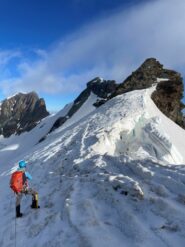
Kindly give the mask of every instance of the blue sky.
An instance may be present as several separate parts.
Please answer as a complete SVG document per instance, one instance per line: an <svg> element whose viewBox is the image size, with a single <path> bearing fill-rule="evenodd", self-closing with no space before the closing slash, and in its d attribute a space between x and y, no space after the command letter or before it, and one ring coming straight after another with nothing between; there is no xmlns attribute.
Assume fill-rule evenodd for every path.
<svg viewBox="0 0 185 247"><path fill-rule="evenodd" d="M38 92L39 96L45 98L48 109L52 111L59 110L67 103L71 101L84 89L86 82L97 76L100 76L106 79L115 79L119 82L123 81L127 75L137 68L147 57L155 57L161 61L166 67L176 69L184 75L185 61L184 50L185 52L185 40L184 27L185 19L184 15L185 11L185 2L180 0L179 1L167 0L108 0L34 0L30 1L22 0L0 0L0 100L19 91L25 92L34 91Z"/></svg>
<svg viewBox="0 0 185 247"><path fill-rule="evenodd" d="M81 27L88 22L95 20L99 17L106 16L109 11L111 11L120 6L124 6L126 8L143 1L141 0L71 0L67 1L63 0L33 0L29 1L23 0L0 0L0 14L1 28L0 33L3 38L0 41L1 48L14 47L20 47L31 48L32 46L46 48L57 40Z"/></svg>

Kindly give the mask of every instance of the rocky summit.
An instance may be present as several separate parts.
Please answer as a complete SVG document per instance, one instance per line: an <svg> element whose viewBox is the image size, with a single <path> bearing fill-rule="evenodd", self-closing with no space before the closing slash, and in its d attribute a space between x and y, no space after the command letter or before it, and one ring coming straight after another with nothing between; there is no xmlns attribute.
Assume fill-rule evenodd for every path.
<svg viewBox="0 0 185 247"><path fill-rule="evenodd" d="M134 90L143 89L151 87L152 85L156 85L156 89L152 95L152 99L160 110L168 117L179 125L184 128L185 127L183 119L182 109L184 108L184 104L181 101L183 97L184 86L183 85L183 80L181 76L178 72L171 70L163 68L162 64L154 58L148 58L142 65L120 84L118 86L115 92L111 96L111 98L124 93Z"/></svg>
<svg viewBox="0 0 185 247"><path fill-rule="evenodd" d="M0 111L0 134L4 136L4 137L8 137L13 134L19 134L25 131L28 131L35 127L38 122L39 121L43 118L49 115L48 110L47 112L46 107L44 99L38 97L38 96L35 92L31 92L29 93L19 93L14 96L10 97L6 99L1 102Z"/></svg>

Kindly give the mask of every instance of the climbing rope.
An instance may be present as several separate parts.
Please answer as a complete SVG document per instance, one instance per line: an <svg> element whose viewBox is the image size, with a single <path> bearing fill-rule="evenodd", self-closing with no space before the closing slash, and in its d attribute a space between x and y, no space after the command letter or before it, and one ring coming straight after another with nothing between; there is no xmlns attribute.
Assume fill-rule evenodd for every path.
<svg viewBox="0 0 185 247"><path fill-rule="evenodd" d="M16 227L17 229L16 224L17 226L16 221L16 213L15 206L15 202L14 203L14 209L15 215L13 216L15 216L14 220L15 218L14 223L14 237L15 235L14 246L16 247L17 245L17 231ZM16 201L16 197L15 193L14 193L14 197L13 196L12 199L13 202L13 198L15 197L15 198Z"/></svg>
<svg viewBox="0 0 185 247"><path fill-rule="evenodd" d="M14 234L14 246L16 247L17 245L17 238L16 234L17 236L16 221L16 215L15 204L14 199L15 195L14 192L12 196L11 194L10 206L10 210L12 210L13 207L15 211L14 210L15 213L13 217L14 219L14 224L11 225L13 225L12 234Z"/></svg>
<svg viewBox="0 0 185 247"><path fill-rule="evenodd" d="M17 246L17 237L16 234L17 236L17 232L16 225L17 225L16 222L16 212L15 215L15 247Z"/></svg>

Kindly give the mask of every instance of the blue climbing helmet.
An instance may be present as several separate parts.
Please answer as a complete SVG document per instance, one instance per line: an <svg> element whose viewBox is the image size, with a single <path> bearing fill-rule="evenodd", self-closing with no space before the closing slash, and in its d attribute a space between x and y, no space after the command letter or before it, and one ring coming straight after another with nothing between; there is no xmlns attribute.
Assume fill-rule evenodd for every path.
<svg viewBox="0 0 185 247"><path fill-rule="evenodd" d="M20 161L19 162L19 167L22 168L26 168L27 163L23 160L22 160Z"/></svg>

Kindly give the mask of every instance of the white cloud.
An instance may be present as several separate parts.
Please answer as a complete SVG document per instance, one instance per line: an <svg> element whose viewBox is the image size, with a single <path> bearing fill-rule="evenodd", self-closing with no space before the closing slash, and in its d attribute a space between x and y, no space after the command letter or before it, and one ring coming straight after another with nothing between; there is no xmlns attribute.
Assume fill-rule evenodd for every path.
<svg viewBox="0 0 185 247"><path fill-rule="evenodd" d="M100 76L109 79L115 79L119 82L123 80L131 71L137 67L148 57L157 57L165 66L177 69L185 66L185 34L184 30L185 16L185 0L157 0L147 2L125 10L121 9L113 14L103 19L100 19L93 23L91 23L57 43L55 43L48 51L38 50L36 52L40 57L35 63L23 63L19 65L18 69L21 75L19 78L12 78L8 80L1 80L0 87L6 95L20 91L26 91L35 90L38 92L55 94L59 92L63 93L75 91L80 91L84 86L86 82L96 76Z"/></svg>
<svg viewBox="0 0 185 247"><path fill-rule="evenodd" d="M0 68L1 70L3 66L4 67L14 58L21 57L21 52L17 50L0 50Z"/></svg>

